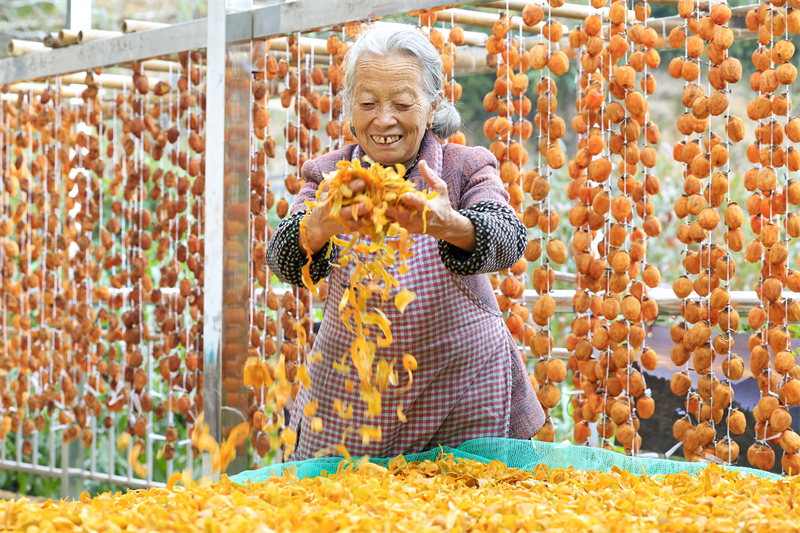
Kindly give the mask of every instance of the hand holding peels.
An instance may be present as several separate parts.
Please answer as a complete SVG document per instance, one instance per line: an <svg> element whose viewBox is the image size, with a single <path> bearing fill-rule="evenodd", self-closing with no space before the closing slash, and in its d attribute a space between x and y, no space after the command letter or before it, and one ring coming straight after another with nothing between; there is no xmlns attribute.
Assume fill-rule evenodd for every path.
<svg viewBox="0 0 800 533"><path fill-rule="evenodd" d="M386 210L386 217L396 222L411 234L426 234L438 239L446 241L468 252L474 251L476 245L474 228L470 220L462 215L452 208L449 198L447 184L431 170L424 160L419 163L420 170L429 187L429 192L438 194L429 200L416 191L408 192L403 195L401 201L403 205L399 206L388 206Z"/></svg>

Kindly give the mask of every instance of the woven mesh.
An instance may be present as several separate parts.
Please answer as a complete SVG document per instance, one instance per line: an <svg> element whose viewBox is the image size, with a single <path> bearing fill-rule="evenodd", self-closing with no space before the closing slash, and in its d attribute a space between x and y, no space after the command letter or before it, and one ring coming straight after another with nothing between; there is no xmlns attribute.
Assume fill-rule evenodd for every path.
<svg viewBox="0 0 800 533"><path fill-rule="evenodd" d="M497 438L484 438L467 441L457 448L444 447L404 456L407 462L434 460L442 453L451 454L456 458L471 459L487 463L493 460L499 460L509 467L532 471L540 463L551 469L572 467L576 470L608 472L616 466L638 476L644 473L651 476L682 473L695 474L705 468L706 464L652 458L632 457L599 448L572 445L568 443L557 444ZM294 467L299 478L320 476L323 472L336 472L342 459L338 457L326 457L310 460L277 464L257 470L246 471L231 477L232 481L240 484L262 482L274 476L281 476L284 470ZM780 475L744 467L727 467L746 474L774 480L782 479ZM386 466L390 459L369 458L371 462Z"/></svg>

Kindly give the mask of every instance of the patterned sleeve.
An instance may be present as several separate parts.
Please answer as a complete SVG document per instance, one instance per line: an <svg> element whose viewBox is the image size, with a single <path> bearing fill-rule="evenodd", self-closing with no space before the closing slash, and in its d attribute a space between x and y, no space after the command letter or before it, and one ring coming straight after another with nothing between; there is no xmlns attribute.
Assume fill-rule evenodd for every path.
<svg viewBox="0 0 800 533"><path fill-rule="evenodd" d="M307 262L306 253L299 247L300 223L306 212L300 211L281 221L270 241L266 254L266 262L269 267L281 281L296 286L303 287L302 269ZM313 282L316 283L327 277L332 268L331 263L335 258L338 248L334 247L330 257L325 258L332 244L329 240L323 248L312 257L312 262L310 266L310 274Z"/></svg>
<svg viewBox="0 0 800 533"><path fill-rule="evenodd" d="M499 203L508 207L509 195L498 173L497 160L490 151L482 147L473 147L462 150L462 158L454 157L454 162L461 161L459 190L457 192L457 210L465 209L482 202L491 201Z"/></svg>
<svg viewBox="0 0 800 533"><path fill-rule="evenodd" d="M469 253L445 241L439 241L439 252L444 265L454 274L465 276L487 273L506 269L513 265L524 253L527 243L527 230L511 208L506 204L490 201L482 201L458 212L469 218L475 227L477 244L474 252Z"/></svg>
<svg viewBox="0 0 800 533"><path fill-rule="evenodd" d="M310 159L303 165L302 174L305 182L297 196L289 217L283 220L279 225L269 242L266 254L266 263L281 281L297 286L303 286L302 275L302 269L307 261L306 253L299 247L300 222L306 211L305 200L314 200L319 184L322 179L322 174L316 162ZM338 249L334 246L330 257L326 258L329 249L333 244L329 241L318 253L313 256L310 271L312 281L316 283L328 276L332 268L331 262L335 261Z"/></svg>
<svg viewBox="0 0 800 533"><path fill-rule="evenodd" d="M463 276L487 273L502 270L510 267L523 255L527 244L527 230L508 203L509 196L498 173L496 159L492 153L483 147L466 147L452 146L448 144L445 150L453 150L451 160L460 166L460 179L457 184L459 190L453 192L458 196L453 205L463 215L470 219L475 227L477 244L474 253L468 253L446 242L439 242L440 256L444 264L451 272Z"/></svg>

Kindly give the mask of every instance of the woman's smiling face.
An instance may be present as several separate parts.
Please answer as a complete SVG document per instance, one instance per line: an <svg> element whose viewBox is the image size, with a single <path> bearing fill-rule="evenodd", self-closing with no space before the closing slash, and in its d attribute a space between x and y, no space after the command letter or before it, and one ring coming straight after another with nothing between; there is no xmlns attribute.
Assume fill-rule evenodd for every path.
<svg viewBox="0 0 800 533"><path fill-rule="evenodd" d="M400 55L384 57L366 55L358 60L355 69L352 103L352 122L359 144L370 159L388 167L399 163L409 167L415 160L428 124L432 123L436 109L429 103L424 90L421 67L415 59Z"/></svg>

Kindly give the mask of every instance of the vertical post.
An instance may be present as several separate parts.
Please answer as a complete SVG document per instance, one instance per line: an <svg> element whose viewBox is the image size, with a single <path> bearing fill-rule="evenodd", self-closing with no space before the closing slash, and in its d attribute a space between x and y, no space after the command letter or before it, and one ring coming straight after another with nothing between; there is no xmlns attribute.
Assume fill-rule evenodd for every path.
<svg viewBox="0 0 800 533"><path fill-rule="evenodd" d="M208 0L207 34L206 119L206 164L204 286L203 369L203 410L212 436L219 442L221 433L221 377L223 265L223 255L219 252L223 249L224 201L224 173L225 139L223 110L225 105L225 27L226 23L225 2ZM211 477L211 465L207 454L203 455L203 477Z"/></svg>
<svg viewBox="0 0 800 533"><path fill-rule="evenodd" d="M226 438L233 427L247 420L247 392L243 384L243 370L248 348L248 331L249 201L249 178L250 82L251 73L250 42L226 45L226 2L208 0L207 82L206 97L206 213L204 298L205 302L204 333L204 411L211 435L219 442ZM247 469L246 445L240 445L236 451L236 458L228 467L227 473L235 473ZM212 475L208 456L203 458L203 476Z"/></svg>
<svg viewBox="0 0 800 533"><path fill-rule="evenodd" d="M61 495L62 499L75 501L79 500L80 495L83 491L83 477L80 472L74 473L71 469L83 470L83 460L85 456L84 451L80 445L80 440L76 439L68 444L62 444L61 477Z"/></svg>
<svg viewBox="0 0 800 533"><path fill-rule="evenodd" d="M226 63L225 136L225 165L223 285L222 388L222 405L221 418L223 439L237 425L248 420L248 406L247 391L243 383L243 370L248 355L249 341L249 274L250 252L249 240L250 152L251 85L252 68L251 57L251 42L228 44ZM247 469L246 445L242 444L236 449L236 457L226 470L230 475Z"/></svg>
<svg viewBox="0 0 800 533"><path fill-rule="evenodd" d="M68 0L67 11L67 19L66 28L72 30L86 30L91 29L91 0Z"/></svg>
<svg viewBox="0 0 800 533"><path fill-rule="evenodd" d="M85 453L80 444L80 440L76 439L69 443L62 443L62 457L61 494L63 499L78 500L83 489L83 476L71 476L71 469L83 470ZM68 0L67 7L66 27L71 30L86 30L91 29L91 0ZM83 396L83 383L79 383L78 399Z"/></svg>

